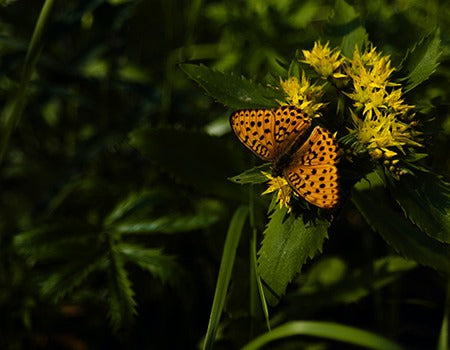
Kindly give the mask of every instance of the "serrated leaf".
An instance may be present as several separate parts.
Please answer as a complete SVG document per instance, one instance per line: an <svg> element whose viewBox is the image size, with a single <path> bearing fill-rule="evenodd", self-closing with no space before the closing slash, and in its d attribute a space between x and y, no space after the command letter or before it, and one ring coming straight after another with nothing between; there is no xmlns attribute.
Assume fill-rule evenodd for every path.
<svg viewBox="0 0 450 350"><path fill-rule="evenodd" d="M444 182L437 176L431 173L417 172L413 175L403 175L398 182L393 179L388 182L391 191L396 201L401 207L408 218L423 231L431 237L445 243L450 243L450 189L449 184Z"/></svg>
<svg viewBox="0 0 450 350"><path fill-rule="evenodd" d="M108 277L109 285L108 287L109 315L112 327L116 330L130 325L136 312L136 302L134 298L134 292L132 288L131 282L125 269L123 257L120 255L115 246L111 246L110 255L110 265L108 271L109 272Z"/></svg>
<svg viewBox="0 0 450 350"><path fill-rule="evenodd" d="M64 220L50 225L44 225L31 230L22 232L16 235L13 242L15 248L17 252L33 261L61 260L67 260L70 256L78 257L80 251L84 251L86 247L92 248L98 238L98 233L92 230L92 227L72 220Z"/></svg>
<svg viewBox="0 0 450 350"><path fill-rule="evenodd" d="M133 193L129 194L125 199L120 201L105 219L104 222L105 225L110 225L131 215L142 208L152 209L159 205L162 201L166 201L169 196L168 193L160 189L156 189L152 190L146 190L141 192Z"/></svg>
<svg viewBox="0 0 450 350"><path fill-rule="evenodd" d="M234 109L257 108L273 108L279 105L276 100L283 100L283 94L277 90L260 85L238 76L228 73L219 72L202 65L184 64L179 66L189 77L195 81L212 97L224 105Z"/></svg>
<svg viewBox="0 0 450 350"><path fill-rule="evenodd" d="M107 261L106 257L100 254L98 250L88 252L84 249L82 254L80 254L70 261L52 270L51 274L48 277L44 278L40 284L41 292L44 295L52 297L55 302L66 296L76 288L82 284L91 273L102 269L107 265Z"/></svg>
<svg viewBox="0 0 450 350"><path fill-rule="evenodd" d="M311 223L305 224L302 218L296 218L292 215L286 216L287 209L283 208L278 208L270 215L270 220L264 233L264 237L261 248L258 253L258 271L266 287L265 290L266 299L270 305L274 305L278 303L280 297L283 295L288 284L300 271L303 265L309 258L313 258L319 250L321 251L324 240L328 237L327 230L329 225L328 221L318 220L313 224Z"/></svg>
<svg viewBox="0 0 450 350"><path fill-rule="evenodd" d="M450 274L450 245L439 242L431 238L404 217L403 214L399 213L393 202L389 197L382 181L375 172L368 174L367 179L362 180L356 184L352 196L352 200L365 219L375 231L379 233L389 245L406 258L413 259L419 263Z"/></svg>
<svg viewBox="0 0 450 350"><path fill-rule="evenodd" d="M408 92L429 78L434 72L438 66L440 57L442 53L440 34L440 30L435 30L427 36L417 43L416 43L412 49L408 51L402 63L402 70L405 73L407 82L405 88L405 92Z"/></svg>
<svg viewBox="0 0 450 350"><path fill-rule="evenodd" d="M149 159L181 182L191 185L208 194L215 194L226 198L241 199L241 191L232 184L226 180L231 174L240 172L243 167L243 159L235 153L231 152L222 139L198 132L166 128L144 128L131 132L130 137L130 143L139 150Z"/></svg>
<svg viewBox="0 0 450 350"><path fill-rule="evenodd" d="M256 184L260 183L267 182L268 179L260 172L264 171L270 173L270 165L268 164L262 164L264 165L257 166L243 172L238 175L229 178L230 181L243 185L244 184Z"/></svg>
<svg viewBox="0 0 450 350"><path fill-rule="evenodd" d="M120 253L126 260L139 266L161 280L164 283L176 284L176 278L181 268L176 262L175 257L169 255L165 255L160 249L145 248L138 245L126 243L120 243L117 248Z"/></svg>

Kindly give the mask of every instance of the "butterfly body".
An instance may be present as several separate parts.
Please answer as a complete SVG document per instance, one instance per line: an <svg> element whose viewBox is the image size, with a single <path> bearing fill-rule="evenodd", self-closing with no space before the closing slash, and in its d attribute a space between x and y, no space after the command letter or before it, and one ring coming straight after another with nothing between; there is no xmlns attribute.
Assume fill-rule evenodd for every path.
<svg viewBox="0 0 450 350"><path fill-rule="evenodd" d="M336 165L338 161L338 152L337 143L333 135L324 128L317 126L311 131L312 120L299 109L293 106L283 106L275 109L262 109L238 110L231 115L230 121L232 128L236 135L243 144L260 158L266 161L272 162L272 171L275 176L283 176L296 193L312 204L322 208L332 208L337 205L339 199L338 188L338 173Z"/></svg>

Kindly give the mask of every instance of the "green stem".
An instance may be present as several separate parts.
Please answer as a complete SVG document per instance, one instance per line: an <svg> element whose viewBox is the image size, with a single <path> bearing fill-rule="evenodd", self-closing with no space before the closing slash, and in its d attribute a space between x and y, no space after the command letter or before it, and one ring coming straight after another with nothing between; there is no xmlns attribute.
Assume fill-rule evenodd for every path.
<svg viewBox="0 0 450 350"><path fill-rule="evenodd" d="M45 28L48 23L51 10L55 0L46 0L43 6L33 33L27 52L21 79L17 93L13 100L3 109L3 122L4 124L1 137L0 154L0 165L2 164L9 145L12 132L15 126L18 125L25 103L26 89L36 64L41 52L43 41L43 35Z"/></svg>

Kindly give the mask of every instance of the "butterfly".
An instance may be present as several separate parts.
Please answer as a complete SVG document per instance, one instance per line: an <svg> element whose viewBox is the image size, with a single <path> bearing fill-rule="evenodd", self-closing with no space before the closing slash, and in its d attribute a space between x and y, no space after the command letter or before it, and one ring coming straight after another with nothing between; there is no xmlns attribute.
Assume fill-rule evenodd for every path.
<svg viewBox="0 0 450 350"><path fill-rule="evenodd" d="M317 207L330 209L335 207L339 202L338 173L337 165L338 161L338 148L336 139L329 131L319 126L314 127L311 132L312 121L302 110L294 106L284 106L273 109L244 109L233 112L230 118L231 127L238 138L246 147L263 160L272 162L272 171L275 176L283 175L296 194Z"/></svg>

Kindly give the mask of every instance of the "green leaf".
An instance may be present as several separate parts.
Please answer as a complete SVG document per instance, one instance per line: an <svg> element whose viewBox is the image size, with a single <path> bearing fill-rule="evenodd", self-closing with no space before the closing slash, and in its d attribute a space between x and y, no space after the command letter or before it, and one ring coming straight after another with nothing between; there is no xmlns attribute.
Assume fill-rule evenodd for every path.
<svg viewBox="0 0 450 350"><path fill-rule="evenodd" d="M364 48L367 44L369 42L368 35L367 31L361 26L359 26L353 30L347 35L343 36L342 41L340 46L342 54L347 57L352 57L356 47L360 49Z"/></svg>
<svg viewBox="0 0 450 350"><path fill-rule="evenodd" d="M412 49L408 51L402 63L402 72L407 75L405 79L406 81L405 92L408 92L429 78L435 71L438 65L442 51L440 35L440 31L437 29L425 37L417 43L416 43Z"/></svg>
<svg viewBox="0 0 450 350"><path fill-rule="evenodd" d="M154 276L158 278L165 283L175 284L177 281L177 276L181 268L176 262L174 256L166 255L159 249L144 248L138 245L125 243L120 243L117 248L120 253L126 260L139 266L143 269L149 272Z"/></svg>
<svg viewBox="0 0 450 350"><path fill-rule="evenodd" d="M401 346L379 335L356 328L329 322L307 321L293 321L282 325L256 338L242 348L242 350L252 350L261 349L264 345L276 340L299 335L308 336L313 336L347 343L360 346L371 349L386 350L403 350Z"/></svg>
<svg viewBox="0 0 450 350"><path fill-rule="evenodd" d="M306 281L302 286L298 292L290 294L287 302L298 315L298 310L301 310L301 316L307 316L320 310L338 304L347 304L356 302L377 290L378 290L395 281L405 273L411 270L417 266L416 262L397 256L388 256L376 260L375 262L361 269L355 269L350 273L346 273L346 267L340 259L336 258L327 258L320 261L311 268L306 277ZM295 304L295 308L291 306Z"/></svg>
<svg viewBox="0 0 450 350"><path fill-rule="evenodd" d="M449 184L444 182L437 176L431 173L417 172L413 175L405 175L401 177L399 181L392 179L388 182L389 187L395 199L402 208L406 216L423 231L431 237L445 243L450 243L450 189Z"/></svg>
<svg viewBox="0 0 450 350"><path fill-rule="evenodd" d="M66 296L83 283L91 273L101 270L108 264L107 260L105 256L100 254L99 250L90 251L82 250L83 254L79 254L70 261L52 270L51 274L43 280L40 284L42 294L48 296L52 297L55 303Z"/></svg>
<svg viewBox="0 0 450 350"><path fill-rule="evenodd" d="M399 212L389 197L381 179L373 172L368 175L366 180L364 179L356 184L352 196L352 200L365 219L375 231L379 233L387 243L403 256L414 260L421 264L433 267L434 269L450 273L450 245L439 242L431 238L409 221Z"/></svg>
<svg viewBox="0 0 450 350"><path fill-rule="evenodd" d="M263 171L271 173L270 172L270 165L267 163L262 165L254 167L241 173L238 175L229 178L229 180L235 183L242 184L256 184L260 183L267 182L268 178L261 173Z"/></svg>
<svg viewBox="0 0 450 350"><path fill-rule="evenodd" d="M19 233L14 238L13 244L17 252L35 262L41 262L51 260L67 261L68 259L78 257L80 251L85 251L86 247L93 248L98 240L98 233L94 231L91 226L72 220L63 220L51 225L44 225L35 229Z"/></svg>
<svg viewBox="0 0 450 350"><path fill-rule="evenodd" d="M221 138L211 136L204 133L184 130L165 128L143 128L130 133L130 143L139 150L150 160L158 165L178 180L186 184L192 185L204 192L234 199L242 199L242 192L226 180L231 174L240 172L243 167L243 159L229 149Z"/></svg>
<svg viewBox="0 0 450 350"><path fill-rule="evenodd" d="M179 65L185 73L193 80L197 82L209 95L224 105L234 109L257 108L273 108L279 105L276 100L283 100L284 96L277 90L259 85L248 80L242 77L227 73L219 72L202 65L184 64Z"/></svg>
<svg viewBox="0 0 450 350"><path fill-rule="evenodd" d="M443 312L443 319L441 324L441 328L438 343L437 350L448 350L450 345L449 338L450 340L449 333L449 329L450 324L449 320L450 314L450 279L447 279L446 298L446 299Z"/></svg>
<svg viewBox="0 0 450 350"><path fill-rule="evenodd" d="M334 15L330 20L330 31L332 31L334 35L341 35L342 39L340 47L343 55L347 57L352 57L355 49L357 47L361 49L368 43L368 34L365 29L361 24L360 16L355 10L353 6L349 5L345 0L336 0L334 8Z"/></svg>
<svg viewBox="0 0 450 350"><path fill-rule="evenodd" d="M217 222L220 218L219 216L212 213L199 213L197 214L187 215L175 214L162 216L154 219L140 220L129 220L116 224L110 228L115 231L113 232L134 234L137 233L166 233L170 234L175 233L187 232L195 230L207 228Z"/></svg>
<svg viewBox="0 0 450 350"><path fill-rule="evenodd" d="M104 220L104 224L108 226L131 215L144 208L148 210L152 210L158 206L163 202L167 201L170 194L160 189L155 189L151 190L147 190L140 192L136 193L132 193L125 199L120 201L116 206Z"/></svg>
<svg viewBox="0 0 450 350"><path fill-rule="evenodd" d="M248 207L241 206L236 211L232 217L226 238L220 266L210 317L204 343L203 349L208 350L212 348L216 335L226 298L237 249L243 228L248 212Z"/></svg>
<svg viewBox="0 0 450 350"><path fill-rule="evenodd" d="M280 297L283 295L288 284L300 271L303 265L309 258L313 258L317 252L321 250L324 241L327 237L328 221L318 220L314 223L305 224L302 218L296 218L292 215L286 216L286 208L277 208L270 217L270 220L264 233L264 238L262 242L262 246L259 252L258 265L258 271L265 285L265 293L267 301L270 305L274 305L278 303Z"/></svg>
<svg viewBox="0 0 450 350"><path fill-rule="evenodd" d="M46 0L42 8L37 22L35 26L31 40L28 47L22 74L18 90L13 100L6 104L2 112L1 119L4 123L3 127L0 131L0 165L2 163L10 142L12 132L19 122L26 102L26 92L28 84L41 53L45 37L45 32L50 21L50 16L55 0Z"/></svg>
<svg viewBox="0 0 450 350"><path fill-rule="evenodd" d="M125 261L115 245L111 242L110 251L110 265L108 271L108 276L109 286L108 291L109 311L109 315L113 329L117 330L130 325L136 312L136 302L134 298L134 292L131 283L124 265Z"/></svg>

